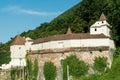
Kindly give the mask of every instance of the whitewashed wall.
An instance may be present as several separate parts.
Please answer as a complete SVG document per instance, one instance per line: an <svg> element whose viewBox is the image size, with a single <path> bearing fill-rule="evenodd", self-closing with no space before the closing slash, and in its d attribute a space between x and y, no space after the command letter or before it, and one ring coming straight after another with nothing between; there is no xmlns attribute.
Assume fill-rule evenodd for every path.
<svg viewBox="0 0 120 80"><path fill-rule="evenodd" d="M12 45L10 48L11 54L11 58L24 58L26 54L26 49L25 45Z"/></svg>
<svg viewBox="0 0 120 80"><path fill-rule="evenodd" d="M111 36L110 33L110 29L106 26L102 26L104 27L94 27L90 28L91 33L89 34L102 34L103 33L105 35L110 37ZM95 30L96 28L96 32Z"/></svg>
<svg viewBox="0 0 120 80"><path fill-rule="evenodd" d="M26 50L26 46L24 45L13 45L10 47L11 55L11 60L9 64L14 67L15 66L26 66L26 64L25 57L27 53Z"/></svg>
<svg viewBox="0 0 120 80"><path fill-rule="evenodd" d="M31 46L33 42L26 42L25 45L26 50L31 50Z"/></svg>
<svg viewBox="0 0 120 80"><path fill-rule="evenodd" d="M11 67L14 66L12 67L17 66L26 66L26 60L24 58L18 59L20 58L14 58L12 59L11 59L10 63Z"/></svg>
<svg viewBox="0 0 120 80"><path fill-rule="evenodd" d="M32 51L33 50L36 50L49 49L62 48L66 48L71 47L71 41L69 40L61 40L59 41L51 41L37 44L31 46Z"/></svg>
<svg viewBox="0 0 120 80"><path fill-rule="evenodd" d="M114 43L112 43L110 44L109 39L110 38L99 38L97 39L79 39L67 40L53 41L41 43L33 45L31 47L32 50L36 50L49 49L62 48L77 47L93 47L106 46L110 46L112 44Z"/></svg>
<svg viewBox="0 0 120 80"><path fill-rule="evenodd" d="M90 28L90 34L101 34L102 33L107 36L111 37L110 32L110 28L107 27L107 26L111 27L110 26L107 22L108 21L97 21L96 23L95 21L95 25L94 23ZM96 29L96 30L95 31L95 29Z"/></svg>
<svg viewBox="0 0 120 80"><path fill-rule="evenodd" d="M71 40L71 46L74 47L94 47L105 46L109 46L109 39L107 38L103 38L105 39L102 38L100 39L87 39L75 40Z"/></svg>
<svg viewBox="0 0 120 80"><path fill-rule="evenodd" d="M114 41L110 39L109 40L110 48L113 49L117 48L115 46L115 45Z"/></svg>
<svg viewBox="0 0 120 80"><path fill-rule="evenodd" d="M103 29L100 27L94 27L90 28L90 34L101 34ZM96 32L95 30L96 28Z"/></svg>

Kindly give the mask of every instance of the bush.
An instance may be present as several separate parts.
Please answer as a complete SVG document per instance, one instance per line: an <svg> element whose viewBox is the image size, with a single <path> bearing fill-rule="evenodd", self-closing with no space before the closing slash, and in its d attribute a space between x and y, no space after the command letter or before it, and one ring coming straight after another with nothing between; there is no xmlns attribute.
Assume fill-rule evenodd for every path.
<svg viewBox="0 0 120 80"><path fill-rule="evenodd" d="M120 56L120 47L119 47L117 48L116 49L114 55L114 57L116 57Z"/></svg>
<svg viewBox="0 0 120 80"><path fill-rule="evenodd" d="M56 74L56 66L53 66L55 65L51 62L45 62L44 67L44 73L43 71L45 79L46 80L55 80L56 76L57 72Z"/></svg>
<svg viewBox="0 0 120 80"><path fill-rule="evenodd" d="M33 80L37 80L38 74L39 69L38 64L37 58L36 57L34 61L33 74Z"/></svg>
<svg viewBox="0 0 120 80"><path fill-rule="evenodd" d="M27 64L25 68L25 74L26 72L25 76L26 80L37 80L39 68L38 63L38 61L36 57L33 64L32 61L30 59L29 55L27 53L26 58L26 62Z"/></svg>
<svg viewBox="0 0 120 80"><path fill-rule="evenodd" d="M32 67L33 64L30 59L29 55L27 53L26 58L26 65L27 63L26 67L26 71L27 75L26 73L26 79L29 79L27 80L32 79L33 79L33 65Z"/></svg>
<svg viewBox="0 0 120 80"><path fill-rule="evenodd" d="M116 58L114 58L113 63L111 67L111 68L108 73L101 77L100 80L120 80L120 56Z"/></svg>
<svg viewBox="0 0 120 80"><path fill-rule="evenodd" d="M105 69L107 66L107 58L103 57L96 57L94 61L93 67L95 71L97 71L101 73L105 71Z"/></svg>
<svg viewBox="0 0 120 80"><path fill-rule="evenodd" d="M10 59L11 60L10 56L10 52L8 51L3 50L1 51L0 52L0 67L2 64L6 64L9 63Z"/></svg>
<svg viewBox="0 0 120 80"><path fill-rule="evenodd" d="M12 68L11 68L10 72L11 80L16 80L21 79L21 77L23 73L23 71L24 69L20 67L14 67Z"/></svg>
<svg viewBox="0 0 120 80"><path fill-rule="evenodd" d="M65 59L66 63L69 67L69 74L75 78L81 77L81 76L86 74L87 73L89 68L88 68L87 64L83 61L81 61L75 56L77 55L72 55L70 56Z"/></svg>

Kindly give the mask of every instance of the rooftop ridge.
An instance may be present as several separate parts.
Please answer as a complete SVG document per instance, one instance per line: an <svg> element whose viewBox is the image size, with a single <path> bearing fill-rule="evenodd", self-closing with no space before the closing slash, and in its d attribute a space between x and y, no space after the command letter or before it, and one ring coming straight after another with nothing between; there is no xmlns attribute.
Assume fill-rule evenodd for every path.
<svg viewBox="0 0 120 80"><path fill-rule="evenodd" d="M61 35L51 36L43 38L39 38L39 39L33 41L33 44L37 44L50 41L55 41L62 40L75 39L86 39L99 38L110 38L108 37L103 34L95 34L91 35L90 33L80 33L78 34L67 35L65 34Z"/></svg>

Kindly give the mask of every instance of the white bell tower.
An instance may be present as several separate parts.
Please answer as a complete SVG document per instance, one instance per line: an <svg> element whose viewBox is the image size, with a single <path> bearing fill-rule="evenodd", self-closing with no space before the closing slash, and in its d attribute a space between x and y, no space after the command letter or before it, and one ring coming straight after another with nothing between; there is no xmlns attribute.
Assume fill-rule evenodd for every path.
<svg viewBox="0 0 120 80"><path fill-rule="evenodd" d="M10 62L11 66L15 67L16 66L26 66L25 54L26 55L27 54L26 51L25 43L25 39L19 35L18 35L13 43L10 47L11 55L11 61Z"/></svg>
<svg viewBox="0 0 120 80"><path fill-rule="evenodd" d="M90 28L90 34L104 34L106 36L111 37L111 30L112 26L110 26L108 22L107 23L106 18L104 14L102 13L98 21L95 22Z"/></svg>

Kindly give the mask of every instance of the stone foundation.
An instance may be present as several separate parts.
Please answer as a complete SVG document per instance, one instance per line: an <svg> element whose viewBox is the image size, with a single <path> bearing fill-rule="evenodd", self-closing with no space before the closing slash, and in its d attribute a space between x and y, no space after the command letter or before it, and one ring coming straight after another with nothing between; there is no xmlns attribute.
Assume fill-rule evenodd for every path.
<svg viewBox="0 0 120 80"><path fill-rule="evenodd" d="M30 57L33 62L36 57L38 60L38 61L40 68L39 67L40 71L40 74L39 74L41 78L40 79L44 80L43 71L43 67L45 62L49 61L54 63L54 64L57 68L57 75L56 79L58 80L62 80L61 77L62 77L61 74L62 70L60 62L61 62L61 58L65 58L64 59L68 56L72 55L76 55L80 60L82 60L89 65L92 66L94 62L95 57L100 57L98 56L104 57L108 58L107 59L108 66L110 67L112 62L111 56L111 52L110 54L109 50L103 50L105 51L100 50L96 51L83 51L75 50L77 51L72 51L57 53L59 52L55 53L50 53L38 54L40 53L36 54L30 54Z"/></svg>

